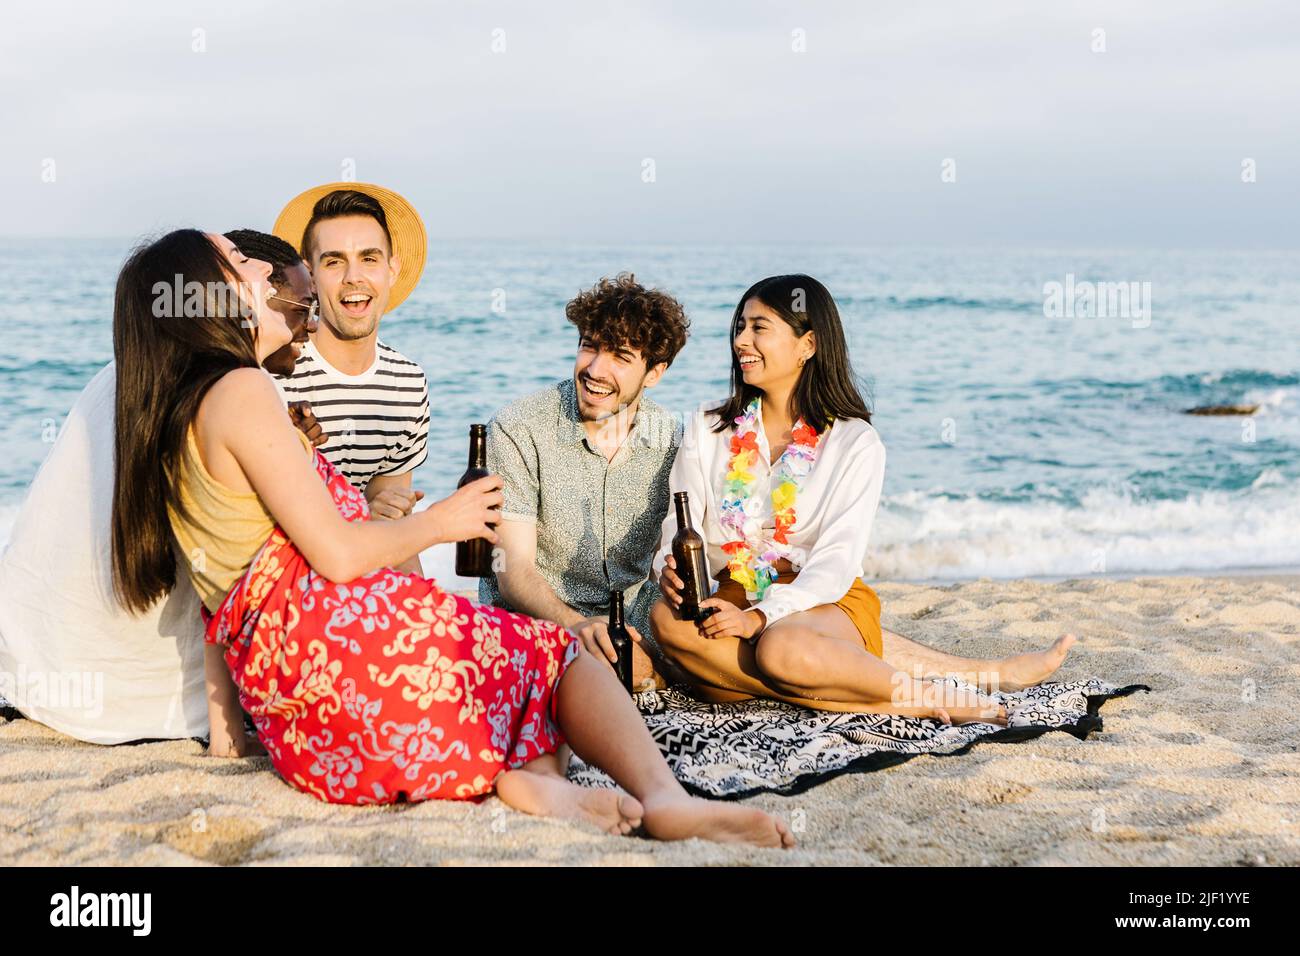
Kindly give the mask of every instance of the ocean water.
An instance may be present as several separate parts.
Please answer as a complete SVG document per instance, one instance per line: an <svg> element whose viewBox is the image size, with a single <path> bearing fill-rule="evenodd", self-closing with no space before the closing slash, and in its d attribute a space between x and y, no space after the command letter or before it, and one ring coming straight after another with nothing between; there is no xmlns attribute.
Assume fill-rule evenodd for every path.
<svg viewBox="0 0 1300 956"><path fill-rule="evenodd" d="M423 365L429 377L433 412L430 461L417 471L414 483L435 498L450 492L464 467L467 428L512 398L570 375L576 340L562 313L566 300L601 276L625 270L678 296L693 321L692 339L651 395L680 413L727 392L729 318L741 291L759 277L782 272L808 272L827 284L839 303L856 368L869 386L875 423L889 451L884 497L872 538L872 570L879 579L944 579L1300 567L1300 361L1295 304L1300 301L1300 256L1293 252L971 250L763 244L694 245L473 242L433 244L420 289L382 325L381 338ZM129 240L24 240L0 239L0 325L7 341L0 362L0 529L2 541L55 431L83 386L111 357L111 289ZM1071 281L1150 283L1149 310L1117 316L1047 316L1043 286ZM1182 411L1196 405L1245 402L1261 406L1253 418L1187 416ZM446 553L432 559L434 573L446 572Z"/></svg>

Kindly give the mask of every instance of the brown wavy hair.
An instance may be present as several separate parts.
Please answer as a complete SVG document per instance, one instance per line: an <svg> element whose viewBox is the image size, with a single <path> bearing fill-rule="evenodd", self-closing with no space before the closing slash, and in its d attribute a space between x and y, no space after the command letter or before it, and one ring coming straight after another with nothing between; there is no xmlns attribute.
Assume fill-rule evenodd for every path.
<svg viewBox="0 0 1300 956"><path fill-rule="evenodd" d="M648 289L636 282L634 274L623 272L613 278L603 278L592 288L582 292L566 305L566 317L578 330L581 338L609 350L624 348L640 350L648 370L661 363L669 365L684 346L689 334L689 321L682 306L675 298L657 289Z"/></svg>

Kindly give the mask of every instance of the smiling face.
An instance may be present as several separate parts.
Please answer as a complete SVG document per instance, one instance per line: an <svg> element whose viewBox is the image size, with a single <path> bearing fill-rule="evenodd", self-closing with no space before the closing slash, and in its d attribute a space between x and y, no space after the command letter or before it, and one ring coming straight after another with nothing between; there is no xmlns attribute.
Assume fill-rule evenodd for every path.
<svg viewBox="0 0 1300 956"><path fill-rule="evenodd" d="M273 374L284 377L292 376L297 359L301 353L301 346L318 327L318 321L311 311L310 306L315 296L311 276L304 264L300 263L284 269L285 280L278 286L277 298L271 300L271 304L284 318L292 336L290 342L265 359L263 366Z"/></svg>
<svg viewBox="0 0 1300 956"><path fill-rule="evenodd" d="M613 349L600 346L585 338L580 341L574 372L579 414L584 422L600 421L637 402L643 390L656 384L667 366L663 362L648 370L640 350L624 347Z"/></svg>
<svg viewBox="0 0 1300 956"><path fill-rule="evenodd" d="M740 317L733 328L732 347L745 384L765 391L786 386L793 386L801 372L801 360L806 361L815 351L814 334L810 331L801 336L776 312L752 296L745 303Z"/></svg>
<svg viewBox="0 0 1300 956"><path fill-rule="evenodd" d="M310 245L312 274L319 298L322 324L336 339L351 341L374 335L388 304L391 288L400 271L400 262L391 252L384 230L373 217L349 215L321 221L313 227Z"/></svg>
<svg viewBox="0 0 1300 956"><path fill-rule="evenodd" d="M284 316L272 307L269 300L278 290L268 281L273 268L269 263L245 256L232 241L220 234L206 233L208 239L215 244L228 261L239 285L239 296L254 322L255 351L259 362L289 342L292 336Z"/></svg>

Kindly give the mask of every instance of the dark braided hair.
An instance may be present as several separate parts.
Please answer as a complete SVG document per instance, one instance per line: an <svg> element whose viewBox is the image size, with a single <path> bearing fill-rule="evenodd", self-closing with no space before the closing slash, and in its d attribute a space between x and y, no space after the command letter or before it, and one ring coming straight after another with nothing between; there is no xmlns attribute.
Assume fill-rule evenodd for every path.
<svg viewBox="0 0 1300 956"><path fill-rule="evenodd" d="M250 229L239 229L224 233L225 237L235 243L236 247L248 257L270 263L272 267L271 279L273 284L281 285L287 282L286 270L304 262L301 257L291 244L273 235Z"/></svg>

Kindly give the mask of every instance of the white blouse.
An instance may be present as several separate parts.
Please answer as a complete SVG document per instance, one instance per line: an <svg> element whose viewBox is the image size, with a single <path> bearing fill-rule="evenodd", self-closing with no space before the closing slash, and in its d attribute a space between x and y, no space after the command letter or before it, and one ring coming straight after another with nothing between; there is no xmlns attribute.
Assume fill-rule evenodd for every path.
<svg viewBox="0 0 1300 956"><path fill-rule="evenodd" d="M792 549L791 562L799 573L790 584L774 584L753 608L763 612L768 626L788 615L840 600L863 572L870 534L882 490L886 451L874 427L858 418L835 421L822 438L814 468L801 481L795 505L796 521L788 536ZM688 491L693 525L706 541L710 576L715 576L727 566L727 557L720 545L728 539L719 523L720 501L731 455L730 442L736 426L715 433L711 427L718 420L704 411L721 403L703 404L689 419L669 477L671 492ZM759 499L764 530L774 528L771 499L771 455L759 412L757 477L753 495ZM662 528L660 546L652 567L660 575L677 529L676 509L670 505Z"/></svg>

